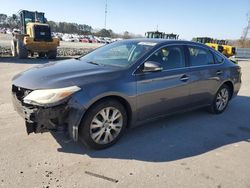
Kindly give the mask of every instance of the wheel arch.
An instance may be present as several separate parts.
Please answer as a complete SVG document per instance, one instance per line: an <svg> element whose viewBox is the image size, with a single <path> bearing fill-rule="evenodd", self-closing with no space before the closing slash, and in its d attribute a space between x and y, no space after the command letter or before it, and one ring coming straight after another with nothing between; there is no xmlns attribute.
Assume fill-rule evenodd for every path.
<svg viewBox="0 0 250 188"><path fill-rule="evenodd" d="M234 92L234 86L232 81L228 80L224 82L223 83L221 86L223 85L227 85L229 87L230 91L230 101L232 97Z"/></svg>
<svg viewBox="0 0 250 188"><path fill-rule="evenodd" d="M100 98L99 98L90 104L87 109L82 118L82 120L85 116L87 112L92 106L105 100L115 100L122 104L124 107L127 113L128 122L127 127L128 128L130 127L132 119L132 108L130 104L124 97L116 95L107 95L109 96L104 96Z"/></svg>

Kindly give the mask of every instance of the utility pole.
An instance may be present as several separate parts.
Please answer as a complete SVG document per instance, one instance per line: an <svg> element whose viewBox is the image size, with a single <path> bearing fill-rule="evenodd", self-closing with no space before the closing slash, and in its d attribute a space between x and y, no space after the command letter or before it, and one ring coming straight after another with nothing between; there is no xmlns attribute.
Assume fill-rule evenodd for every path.
<svg viewBox="0 0 250 188"><path fill-rule="evenodd" d="M243 33L241 39L243 40L243 44L244 43L250 30L250 10L247 14L247 20L248 22L246 27L244 28Z"/></svg>
<svg viewBox="0 0 250 188"><path fill-rule="evenodd" d="M105 17L104 28L106 29L107 15L108 11L107 10L107 0L106 0L105 5Z"/></svg>

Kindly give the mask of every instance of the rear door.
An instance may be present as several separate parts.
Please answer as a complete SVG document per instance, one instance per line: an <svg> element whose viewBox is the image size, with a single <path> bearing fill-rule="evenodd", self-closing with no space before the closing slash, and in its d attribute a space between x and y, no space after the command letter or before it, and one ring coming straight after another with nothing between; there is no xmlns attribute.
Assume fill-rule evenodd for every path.
<svg viewBox="0 0 250 188"><path fill-rule="evenodd" d="M185 61L184 49L182 45L178 45L176 46L168 46L161 48L148 58L147 61L155 62L160 63L163 69L162 71L154 72L147 72L147 73L140 71L136 73L137 85L137 102L138 112L137 116L139 121L141 121L177 111L184 108L188 105L188 98L189 92L188 79L187 74L188 68Z"/></svg>
<svg viewBox="0 0 250 188"><path fill-rule="evenodd" d="M221 83L223 72L221 64L217 64L214 57L212 52L207 48L199 46L191 45L189 45L185 47L188 55L189 63L189 72L190 78L189 82L190 96L190 101L191 105L196 106L211 104L211 102L217 89Z"/></svg>

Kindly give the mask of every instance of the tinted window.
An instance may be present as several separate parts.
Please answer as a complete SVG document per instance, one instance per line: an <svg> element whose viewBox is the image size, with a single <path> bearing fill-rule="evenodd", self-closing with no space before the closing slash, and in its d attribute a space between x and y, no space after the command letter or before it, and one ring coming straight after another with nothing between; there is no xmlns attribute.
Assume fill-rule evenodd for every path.
<svg viewBox="0 0 250 188"><path fill-rule="evenodd" d="M189 55L190 59L189 57L190 65L193 66L200 66L205 65L214 64L214 60L213 56L211 52L205 49L198 47L188 47Z"/></svg>
<svg viewBox="0 0 250 188"><path fill-rule="evenodd" d="M215 62L217 64L219 64L224 62L224 58L221 56L215 53L214 52Z"/></svg>
<svg viewBox="0 0 250 188"><path fill-rule="evenodd" d="M183 52L183 48L180 46L168 46L170 47L166 47L162 48L152 55L148 60L148 61L152 61L157 62L161 64L164 70L167 70L172 69L185 67L185 60Z"/></svg>

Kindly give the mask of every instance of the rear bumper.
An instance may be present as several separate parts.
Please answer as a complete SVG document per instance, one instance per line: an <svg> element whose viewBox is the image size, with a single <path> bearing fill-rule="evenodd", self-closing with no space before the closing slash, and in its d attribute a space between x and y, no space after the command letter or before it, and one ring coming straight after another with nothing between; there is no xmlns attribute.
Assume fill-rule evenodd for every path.
<svg viewBox="0 0 250 188"><path fill-rule="evenodd" d="M69 135L73 138L74 142L78 140L78 128L80 124L82 118L85 112L85 108L78 104L73 97L67 101L65 101L61 104L53 107L43 107L30 105L26 104L21 100L17 97L16 93L12 92L12 100L14 108L20 116L24 118L26 126L26 130L28 134L33 133L40 133L47 132L53 130L53 131L62 130L68 131Z"/></svg>

